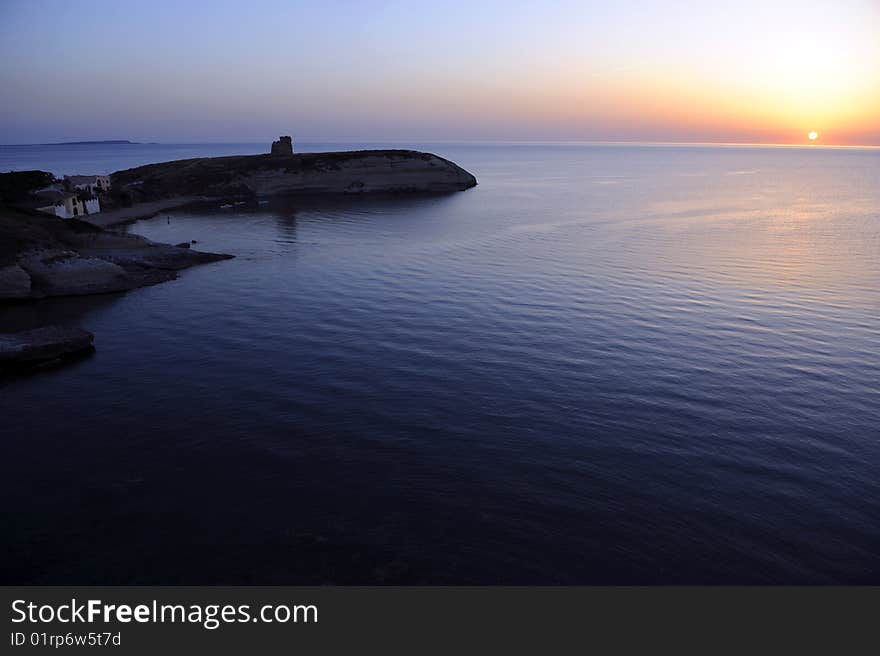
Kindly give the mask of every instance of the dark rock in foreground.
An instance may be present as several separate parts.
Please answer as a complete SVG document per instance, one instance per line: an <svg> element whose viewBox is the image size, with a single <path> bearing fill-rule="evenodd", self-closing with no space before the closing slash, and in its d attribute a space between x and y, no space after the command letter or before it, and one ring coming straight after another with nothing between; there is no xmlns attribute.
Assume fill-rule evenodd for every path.
<svg viewBox="0 0 880 656"><path fill-rule="evenodd" d="M36 329L13 333L0 333L0 374L23 372L36 368L49 366L93 352L93 334L82 329L57 326L46 326Z"/></svg>
<svg viewBox="0 0 880 656"><path fill-rule="evenodd" d="M189 159L148 165L112 173L113 188L130 202L139 203L180 196L235 197L261 197L277 195L343 193L352 194L375 192L390 193L441 193L465 190L478 184L472 174L450 161L433 154L407 150L372 150L340 152L288 154L279 145L272 154Z"/></svg>

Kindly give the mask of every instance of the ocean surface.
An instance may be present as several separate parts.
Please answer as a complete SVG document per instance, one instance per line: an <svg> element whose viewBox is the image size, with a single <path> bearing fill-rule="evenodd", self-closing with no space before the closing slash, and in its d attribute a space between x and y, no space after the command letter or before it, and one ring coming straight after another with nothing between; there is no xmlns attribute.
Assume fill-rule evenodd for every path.
<svg viewBox="0 0 880 656"><path fill-rule="evenodd" d="M545 584L880 583L880 150L768 147L406 144L445 155L477 175L479 187L447 196L273 201L267 205L176 211L128 226L129 231L172 243L195 239L202 250L233 253L236 259L185 270L176 281L124 294L64 299L0 308L0 329L13 330L51 321L80 325L96 333L97 354L59 370L0 382L0 490L3 544L2 583L466 583ZM178 157L266 151L268 144L257 145L1 147L0 169L40 168L59 173L97 173ZM368 145L305 145L300 150L343 149Z"/></svg>

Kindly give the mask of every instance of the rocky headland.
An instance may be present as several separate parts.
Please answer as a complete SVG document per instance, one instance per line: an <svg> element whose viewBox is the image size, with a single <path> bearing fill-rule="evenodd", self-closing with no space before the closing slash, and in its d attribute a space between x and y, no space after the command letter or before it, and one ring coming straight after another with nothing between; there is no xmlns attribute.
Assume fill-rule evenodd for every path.
<svg viewBox="0 0 880 656"><path fill-rule="evenodd" d="M67 220L33 210L40 187L56 182L53 175L38 170L0 174L0 302L19 302L50 297L108 293L128 290L173 279L181 269L234 256L196 251L187 244L170 245L153 242L140 236L105 230L107 226L129 222L199 200L241 200L287 195L391 193L445 193L465 190L478 184L474 176L451 161L429 153L406 150L379 150L294 154L290 137L282 137L263 155L187 159L137 167L111 174L111 191L100 198L104 212ZM0 370L58 360L92 349L92 335L78 329L51 326L21 333L0 333Z"/></svg>
<svg viewBox="0 0 880 656"><path fill-rule="evenodd" d="M114 193L121 205L129 205L133 208L161 203L164 210L176 199L186 202L202 199L248 199L284 195L391 193L444 193L467 190L478 183L472 174L450 161L433 154L408 150L377 150L295 154L273 147L273 153L257 155L188 159L148 165L113 173L111 177ZM125 215L133 216L138 213L129 211Z"/></svg>
<svg viewBox="0 0 880 656"><path fill-rule="evenodd" d="M304 194L443 193L465 190L478 184L474 176L454 163L434 154L408 150L379 150L294 154L290 137L280 137L268 154L190 159L153 164L112 173L112 192L102 197L103 212L65 220L27 208L34 192L54 178L51 174L34 170L0 175L0 301L120 291L175 278L175 272L191 265L232 257L152 242L140 236L103 230L108 226L139 219L184 204L207 199L251 199L271 196Z"/></svg>

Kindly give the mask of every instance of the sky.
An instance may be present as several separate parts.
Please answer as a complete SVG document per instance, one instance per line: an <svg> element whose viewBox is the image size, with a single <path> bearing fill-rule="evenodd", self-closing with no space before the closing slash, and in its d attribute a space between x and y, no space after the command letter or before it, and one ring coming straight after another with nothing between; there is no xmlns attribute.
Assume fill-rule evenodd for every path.
<svg viewBox="0 0 880 656"><path fill-rule="evenodd" d="M289 133L298 141L600 141L806 143L809 131L819 132L817 143L880 146L880 0L690 0L544 1L295 0L204 1L0 0L0 144L112 139L170 142L261 142Z"/></svg>

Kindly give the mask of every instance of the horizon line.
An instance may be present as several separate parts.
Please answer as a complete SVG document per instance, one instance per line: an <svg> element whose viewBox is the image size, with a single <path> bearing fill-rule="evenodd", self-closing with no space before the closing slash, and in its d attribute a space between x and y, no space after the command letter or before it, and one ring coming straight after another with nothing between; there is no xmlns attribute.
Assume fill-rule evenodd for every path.
<svg viewBox="0 0 880 656"><path fill-rule="evenodd" d="M724 147L764 147L795 148L880 149L880 144L849 144L803 143L685 141L602 140L431 140L409 139L379 140L304 140L298 141L294 138L294 142L306 145L317 144L346 145L355 144L445 144L470 145L550 145L647 146L701 146ZM120 146L133 145L246 145L271 143L271 139L264 141L135 141L124 139L96 139L66 142L18 143L3 143L0 147L37 146L110 145ZM107 143L116 141L124 143Z"/></svg>

